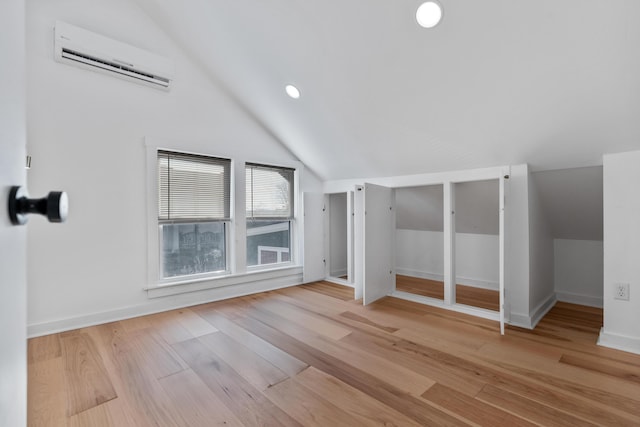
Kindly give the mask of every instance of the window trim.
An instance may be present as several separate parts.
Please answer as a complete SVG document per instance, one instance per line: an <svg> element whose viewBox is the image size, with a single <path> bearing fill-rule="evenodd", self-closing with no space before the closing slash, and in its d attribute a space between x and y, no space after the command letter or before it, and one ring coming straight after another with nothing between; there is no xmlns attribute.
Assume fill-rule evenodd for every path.
<svg viewBox="0 0 640 427"><path fill-rule="evenodd" d="M147 218L147 285L146 289L171 285L180 283L199 282L226 277L232 274L233 269L231 252L235 250L234 244L235 200L234 189L235 185L234 172L236 163L231 156L224 156L186 150L174 143L167 141L153 138L145 137L146 156ZM158 175L158 151L165 151L191 155L226 159L230 159L230 220L213 220L204 222L225 222L225 270L208 273L162 278L162 252L161 225L173 222L158 219L159 192ZM202 222L198 220L186 222Z"/></svg>
<svg viewBox="0 0 640 427"><path fill-rule="evenodd" d="M168 284L182 281L186 278L195 280L219 277L230 274L229 252L230 248L230 239L229 232L231 228L233 209L233 178L234 164L231 158L191 152L175 149L168 149L161 147L155 147L154 151L156 156L155 171L156 178L154 184L155 192L158 259L157 268L157 284ZM196 217L182 218L171 218L171 210L168 206L166 214L168 218L162 218L162 212L160 204L160 160L163 155L169 160L174 157L182 160L197 162L201 160L207 163L211 162L215 164L228 164L228 177L225 172L225 183L228 178L229 187L224 189L222 195L223 201L228 201L229 205L224 207L224 217L200 218ZM208 272L166 277L164 276L162 227L166 225L183 224L191 224L194 223L222 223L224 228L224 242L225 258L224 269ZM166 178L170 179L170 168ZM171 201L171 191L168 196Z"/></svg>
<svg viewBox="0 0 640 427"><path fill-rule="evenodd" d="M146 149L146 179L147 197L146 201L147 243L147 276L145 290L149 298L201 291L227 286L231 288L225 294L235 294L238 286L250 286L258 280L293 280L294 275L302 275L302 230L297 230L304 223L300 219L302 212L301 204L300 179L304 171L304 165L297 161L274 161L268 158L261 159L245 158L246 150L229 145L224 149L219 149L220 144L207 140L180 140L150 137L144 137L144 145ZM227 222L227 274L205 277L179 276L174 280L161 281L159 268L161 251L157 210L158 197L157 168L157 150L163 150L231 159L231 220ZM290 263L269 264L255 268L246 266L246 233L245 162L294 169L293 192L294 200L293 217L290 221L291 259ZM185 146L194 148L185 150ZM301 283L301 278L296 283Z"/></svg>
<svg viewBox="0 0 640 427"><path fill-rule="evenodd" d="M290 194L292 198L291 202L291 217L286 218L282 217L269 218L265 217L246 217L246 200L247 196L245 193L244 202L245 206L244 215L245 226L249 220L258 221L276 221L289 222L289 248L290 260L285 262L266 264L258 264L250 266L246 264L247 260L247 254L245 250L245 259L246 271L251 272L265 271L277 268L299 265L302 255L299 251L301 250L298 229L303 222L298 220L301 213L300 173L302 169L300 165L293 166L270 162L246 160L243 165L243 172L246 177L246 170L247 166L263 167L267 169L287 169L293 171L293 180ZM248 232L245 231L245 249ZM246 181L244 186L246 190Z"/></svg>

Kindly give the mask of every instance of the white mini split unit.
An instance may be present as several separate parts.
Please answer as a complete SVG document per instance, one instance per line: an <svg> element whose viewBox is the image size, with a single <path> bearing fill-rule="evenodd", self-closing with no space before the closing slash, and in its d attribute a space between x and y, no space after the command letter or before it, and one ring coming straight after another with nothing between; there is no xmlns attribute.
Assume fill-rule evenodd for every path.
<svg viewBox="0 0 640 427"><path fill-rule="evenodd" d="M163 90L169 90L174 73L174 66L172 61L164 57L63 22L57 21L54 30L54 57L56 61L78 66L87 69L101 72Z"/></svg>

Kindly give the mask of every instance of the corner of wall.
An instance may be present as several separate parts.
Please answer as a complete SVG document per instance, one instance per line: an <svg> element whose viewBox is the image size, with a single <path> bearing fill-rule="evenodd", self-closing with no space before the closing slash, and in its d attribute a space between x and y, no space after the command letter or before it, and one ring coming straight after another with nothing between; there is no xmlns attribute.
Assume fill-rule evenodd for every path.
<svg viewBox="0 0 640 427"><path fill-rule="evenodd" d="M548 296L547 298L528 314L516 313L511 313L508 323L513 326L516 326L528 329L534 329L540 321L555 305L557 301L555 293Z"/></svg>
<svg viewBox="0 0 640 427"><path fill-rule="evenodd" d="M638 166L640 159L640 151L612 154L603 156L604 237L603 245L604 259L604 281L603 286L604 324L597 344L635 353L640 353L640 294L640 273L637 267L637 261L640 257L640 229L637 224L640 216L640 195L637 190L637 184L640 180L640 170ZM615 299L613 285L620 282L630 284L630 299L625 301Z"/></svg>

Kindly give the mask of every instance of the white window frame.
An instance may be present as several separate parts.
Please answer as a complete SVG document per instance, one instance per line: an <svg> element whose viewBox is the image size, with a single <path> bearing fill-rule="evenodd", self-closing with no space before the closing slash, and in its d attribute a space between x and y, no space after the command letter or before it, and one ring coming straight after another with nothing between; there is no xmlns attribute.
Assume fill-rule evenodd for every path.
<svg viewBox="0 0 640 427"><path fill-rule="evenodd" d="M144 137L144 144L146 149L147 225L147 283L144 288L149 298L154 298L226 287L225 295L234 296L240 291L233 290L236 285L250 285L263 280L283 280L287 277L302 277L301 235L296 228L304 223L298 218L302 215L300 185L300 179L304 166L298 161L279 162L268 159L246 159L242 150L231 151L234 147L230 145L227 150L209 148L216 145L209 141L196 141L192 143L193 149L185 149L185 142L160 138ZM157 150L165 150L231 159L231 218L226 227L227 272L223 274L201 276L199 275L179 276L173 280L160 280L161 245L157 215L158 197L157 168ZM294 169L294 218L290 220L290 262L251 267L246 266L246 224L245 163L256 163Z"/></svg>
<svg viewBox="0 0 640 427"><path fill-rule="evenodd" d="M162 150L179 153L222 158L230 157L217 156L210 153L192 152L177 148L168 147L164 145L159 145L152 140L145 140L147 148L147 180L148 240L149 247L148 254L148 282L151 286L156 285L160 286L164 285L197 282L227 276L232 273L230 260L233 238L231 232L234 221L234 172L235 162L231 158L230 171L230 221L201 221L206 223L211 222L222 222L225 227L225 270L163 278L161 261L163 254L161 223L158 219L158 195L159 191L158 184L158 151ZM150 249L155 247L155 251Z"/></svg>
<svg viewBox="0 0 640 427"><path fill-rule="evenodd" d="M299 253L300 247L298 240L298 228L301 222L297 220L301 211L300 203L301 201L299 186L300 166L283 165L278 163L247 160L243 165L243 171L246 175L246 168L247 164L264 166L266 167L294 169L293 186L293 218L273 219L265 219L265 221L274 221L289 222L289 246L290 259L289 261L266 264L258 264L251 266L246 266L247 271L253 272L258 271L265 271L290 266L296 266L302 257ZM246 217L246 193L244 197L245 208L243 212L245 216L245 226L248 221ZM249 232L245 230L245 249L246 247L246 242ZM245 264L247 261L247 255L245 251ZM261 221L261 218L256 218L255 221Z"/></svg>

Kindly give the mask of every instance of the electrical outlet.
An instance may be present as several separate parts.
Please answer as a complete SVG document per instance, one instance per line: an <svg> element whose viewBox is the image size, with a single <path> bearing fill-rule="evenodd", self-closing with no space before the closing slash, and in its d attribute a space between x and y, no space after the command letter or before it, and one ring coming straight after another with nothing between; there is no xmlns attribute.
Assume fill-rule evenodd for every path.
<svg viewBox="0 0 640 427"><path fill-rule="evenodd" d="M615 283L614 286L614 299L628 301L629 299L629 283Z"/></svg>

